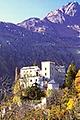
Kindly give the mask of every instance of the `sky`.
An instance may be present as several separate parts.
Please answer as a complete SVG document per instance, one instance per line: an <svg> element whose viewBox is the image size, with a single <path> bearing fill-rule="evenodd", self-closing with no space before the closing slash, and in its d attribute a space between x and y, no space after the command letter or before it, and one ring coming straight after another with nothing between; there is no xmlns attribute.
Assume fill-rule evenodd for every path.
<svg viewBox="0 0 80 120"><path fill-rule="evenodd" d="M37 17L42 19L43 18L51 11L53 11L61 7L71 1L69 0L0 0L0 21L8 22L17 23L21 22L31 17ZM76 1L80 3L80 0L76 0Z"/></svg>

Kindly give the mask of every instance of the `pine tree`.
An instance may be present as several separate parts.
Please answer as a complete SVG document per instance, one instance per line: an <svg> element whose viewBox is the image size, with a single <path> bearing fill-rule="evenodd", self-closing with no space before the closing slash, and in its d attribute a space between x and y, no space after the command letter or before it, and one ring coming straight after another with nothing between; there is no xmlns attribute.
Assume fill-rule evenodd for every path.
<svg viewBox="0 0 80 120"><path fill-rule="evenodd" d="M65 86L69 88L71 87L74 80L75 80L76 72L76 68L75 63L74 65L73 63L69 65L66 75Z"/></svg>

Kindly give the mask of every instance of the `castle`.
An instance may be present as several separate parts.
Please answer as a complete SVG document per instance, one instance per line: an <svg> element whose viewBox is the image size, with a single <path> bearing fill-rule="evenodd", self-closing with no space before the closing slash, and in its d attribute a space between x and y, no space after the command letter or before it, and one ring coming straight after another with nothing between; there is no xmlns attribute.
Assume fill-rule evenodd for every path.
<svg viewBox="0 0 80 120"><path fill-rule="evenodd" d="M30 87L36 83L38 84L38 87L39 85L41 89L44 89L45 86L47 89L58 89L60 85L61 86L64 82L65 78L65 67L60 65L56 65L55 62L47 61L42 61L41 64L41 70L38 66L34 66L22 67L20 70L20 76L19 74L20 85L24 87L22 88L25 88L29 86L30 86Z"/></svg>

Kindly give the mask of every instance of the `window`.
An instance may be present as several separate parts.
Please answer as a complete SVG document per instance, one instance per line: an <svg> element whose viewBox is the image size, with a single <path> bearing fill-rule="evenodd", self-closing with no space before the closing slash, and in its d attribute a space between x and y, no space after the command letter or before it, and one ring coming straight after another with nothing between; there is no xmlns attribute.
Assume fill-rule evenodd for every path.
<svg viewBox="0 0 80 120"><path fill-rule="evenodd" d="M32 80L29 81L32 82Z"/></svg>
<svg viewBox="0 0 80 120"><path fill-rule="evenodd" d="M36 81L37 83L37 78Z"/></svg>
<svg viewBox="0 0 80 120"><path fill-rule="evenodd" d="M36 72L36 76L38 76L38 72Z"/></svg>
<svg viewBox="0 0 80 120"><path fill-rule="evenodd" d="M44 69L47 70L47 68Z"/></svg>
<svg viewBox="0 0 80 120"><path fill-rule="evenodd" d="M48 73L45 73L45 77L47 74Z"/></svg>

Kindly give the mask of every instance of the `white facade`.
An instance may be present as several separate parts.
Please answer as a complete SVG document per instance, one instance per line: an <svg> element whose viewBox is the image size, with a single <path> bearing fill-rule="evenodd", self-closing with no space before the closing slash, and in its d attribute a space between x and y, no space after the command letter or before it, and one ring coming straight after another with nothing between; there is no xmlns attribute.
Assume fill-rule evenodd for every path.
<svg viewBox="0 0 80 120"><path fill-rule="evenodd" d="M43 80L42 82L42 77L38 76L34 76L36 77L29 77L20 79L20 85L21 85L25 88L29 86L30 86L30 87L36 83L42 88Z"/></svg>
<svg viewBox="0 0 80 120"><path fill-rule="evenodd" d="M42 85L42 81L43 77L41 75L41 71L39 67L37 66L31 66L29 67L24 67L20 69L20 85L23 85L24 87L25 88L29 86L31 87L33 84L37 83L39 85ZM42 86L40 86L40 87L41 87Z"/></svg>
<svg viewBox="0 0 80 120"><path fill-rule="evenodd" d="M31 66L29 67L24 67L20 69L20 76L21 78L26 77L31 77L32 75L32 77L36 76L40 76L40 68L37 66Z"/></svg>
<svg viewBox="0 0 80 120"><path fill-rule="evenodd" d="M47 61L43 61L45 62L41 62L42 70L42 74L44 77L49 79L50 81L50 79L54 79L55 73L55 63L53 62Z"/></svg>
<svg viewBox="0 0 80 120"><path fill-rule="evenodd" d="M37 83L42 88L45 86L47 86L49 89L56 88L56 89L60 87L58 86L63 83L65 78L65 67L63 66L59 66L61 65L57 66L54 62L47 61L43 61L42 63L41 61L41 71L40 68L37 66L24 67L20 69L20 84L24 86L25 89L27 86L31 86L35 83ZM48 83L48 84L46 83L47 81Z"/></svg>
<svg viewBox="0 0 80 120"><path fill-rule="evenodd" d="M50 61L44 61L44 62L41 62L41 65L42 65L42 75L46 78L49 79L50 81L53 81L53 83L52 84L49 84L49 86L52 86L52 87L55 86L56 89L56 85L58 88L60 87L58 85L60 85L61 86L64 83L64 80L65 80L65 67L60 65L56 65L54 62L50 62ZM55 83L54 85L53 83ZM53 84L53 85L52 84Z"/></svg>

